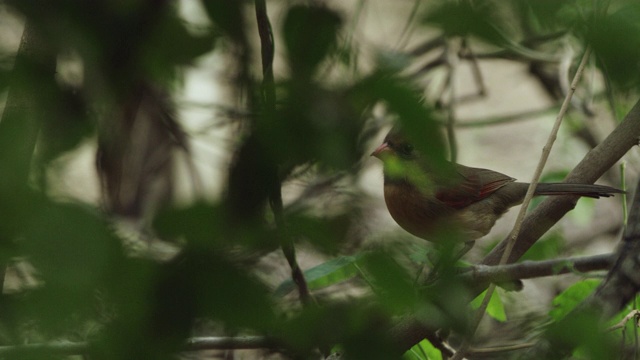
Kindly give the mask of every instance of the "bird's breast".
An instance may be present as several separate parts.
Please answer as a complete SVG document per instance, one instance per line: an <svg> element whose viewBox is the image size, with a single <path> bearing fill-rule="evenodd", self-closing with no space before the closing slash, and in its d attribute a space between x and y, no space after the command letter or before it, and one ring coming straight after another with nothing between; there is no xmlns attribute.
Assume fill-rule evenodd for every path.
<svg viewBox="0 0 640 360"><path fill-rule="evenodd" d="M403 229L416 236L433 242L435 239L429 236L434 233L436 228L444 224L451 216L454 210L436 199L431 200L428 196L422 193L410 184L396 182L384 185L384 197L388 210L392 217Z"/></svg>
<svg viewBox="0 0 640 360"><path fill-rule="evenodd" d="M405 230L413 235L432 242L438 242L441 235L446 233L459 235L461 241L474 240L483 236L488 233L504 210L496 214L493 202L489 200L475 202L465 207L457 208L450 206L434 197L424 194L410 184L399 182L385 184L384 189L385 201L389 212L394 220ZM446 239L452 239L448 235Z"/></svg>

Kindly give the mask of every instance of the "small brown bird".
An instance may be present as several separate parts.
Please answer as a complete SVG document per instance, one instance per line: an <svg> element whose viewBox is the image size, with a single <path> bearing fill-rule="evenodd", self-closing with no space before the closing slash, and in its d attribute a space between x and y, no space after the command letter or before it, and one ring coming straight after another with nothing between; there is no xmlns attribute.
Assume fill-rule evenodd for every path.
<svg viewBox="0 0 640 360"><path fill-rule="evenodd" d="M475 240L487 234L497 221L509 208L521 204L526 194L529 184L515 181L515 179L501 173L486 169L469 167L447 162L444 169L434 169L418 151L396 130L391 130L382 143L371 155L384 161L384 197L388 210L393 218L403 229L416 236L429 241L439 241L433 234L447 230L458 231L469 249ZM541 183L536 186L535 195L575 195L595 198L612 196L625 191L606 186L586 184L552 183Z"/></svg>

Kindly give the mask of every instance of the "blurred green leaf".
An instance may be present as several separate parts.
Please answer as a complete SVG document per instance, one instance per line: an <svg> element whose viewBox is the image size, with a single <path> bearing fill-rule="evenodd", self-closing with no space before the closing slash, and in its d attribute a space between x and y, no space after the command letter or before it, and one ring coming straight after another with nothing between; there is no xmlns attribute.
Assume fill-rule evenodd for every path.
<svg viewBox="0 0 640 360"><path fill-rule="evenodd" d="M29 258L38 269L45 280L70 289L87 287L95 285L97 281L108 273L110 263L121 253L120 242L112 233L105 222L96 213L77 205L56 203L45 201L41 201L26 225L25 232L25 238L21 244Z"/></svg>
<svg viewBox="0 0 640 360"><path fill-rule="evenodd" d="M184 209L166 209L156 216L153 224L160 237L164 239L178 239L182 237L191 241L202 244L212 243L220 233L221 217L222 215L217 207L201 202Z"/></svg>
<svg viewBox="0 0 640 360"><path fill-rule="evenodd" d="M520 261L538 261L551 259L557 257L565 246L565 240L563 236L560 232L553 231L553 232L547 234L533 245L521 258Z"/></svg>
<svg viewBox="0 0 640 360"><path fill-rule="evenodd" d="M414 262L421 265L428 264L432 261L429 257L430 249L425 246L414 244L410 244L409 258Z"/></svg>
<svg viewBox="0 0 640 360"><path fill-rule="evenodd" d="M421 93L411 83L384 71L380 71L369 76L358 83L355 87L355 93L358 94L357 98L366 103L373 104L378 101L385 103L389 108L390 112L398 116L398 122L405 134L418 150L436 167L445 168L445 149L439 126L435 120L435 116L429 106L421 100Z"/></svg>
<svg viewBox="0 0 640 360"><path fill-rule="evenodd" d="M577 224L581 226L587 226L593 221L595 212L596 199L586 197L582 197L578 202L572 211L569 212L569 217Z"/></svg>
<svg viewBox="0 0 640 360"><path fill-rule="evenodd" d="M505 322L507 319L505 309L497 289L493 293L489 301L486 311L487 314L494 319L501 322ZM471 302L471 307L475 309L479 308L486 294L486 290L483 292Z"/></svg>
<svg viewBox="0 0 640 360"><path fill-rule="evenodd" d="M387 331L392 324L392 319L389 314L368 299L352 299L348 302L330 302L320 307L314 306L307 307L284 322L280 328L278 338L284 339L288 346L292 350L302 358L319 347L324 348L332 347L336 344L340 344L341 351L347 358L360 359L389 359L398 357Z"/></svg>
<svg viewBox="0 0 640 360"><path fill-rule="evenodd" d="M284 105L277 112L275 118L266 118L262 123L267 125L260 129L260 140L267 152L277 159L284 169L291 169L298 165L310 162L317 162L323 171L350 169L361 157L363 150L359 145L358 141L363 121L361 114L363 106L358 101L358 95L352 88L328 90L312 83L298 84L294 80L284 84Z"/></svg>
<svg viewBox="0 0 640 360"><path fill-rule="evenodd" d="M176 263L177 269L171 276L176 276L173 284L186 283L193 295L196 307L199 313L224 322L229 329L237 329L248 328L265 331L271 328L276 319L272 309L272 303L269 292L266 286L255 278L242 267L231 263L220 254L206 253L199 249L187 249L181 261Z"/></svg>
<svg viewBox="0 0 640 360"><path fill-rule="evenodd" d="M542 32L555 30L570 25L572 20L576 20L577 13L574 0L539 0L535 1L525 0L518 0L515 2L528 11L521 16L527 16L531 18L531 23L535 24L534 29Z"/></svg>
<svg viewBox="0 0 640 360"><path fill-rule="evenodd" d="M587 298L596 288L600 284L601 280L589 279L585 279L573 284L564 291L555 297L552 302L553 308L549 313L552 318L557 321L563 318L573 310L579 304Z"/></svg>
<svg viewBox="0 0 640 360"><path fill-rule="evenodd" d="M88 110L85 101L80 93L71 89L58 89L57 93L53 94L55 98L55 103L51 104L47 112L48 114L42 127L42 131L39 142L39 160L46 164L64 152L71 150L78 146L84 140L94 134L95 127L88 115Z"/></svg>
<svg viewBox="0 0 640 360"><path fill-rule="evenodd" d="M310 290L315 290L324 288L350 279L359 273L356 265L360 256L343 256L331 260L304 271L305 279ZM295 289L295 284L291 279L287 279L278 286L274 292L275 296L280 297L284 296Z"/></svg>
<svg viewBox="0 0 640 360"><path fill-rule="evenodd" d="M284 41L288 51L289 65L294 75L306 80L311 76L318 65L336 45L337 33L341 26L342 21L339 15L331 9L321 6L313 6L295 5L290 7L285 19L283 29Z"/></svg>
<svg viewBox="0 0 640 360"><path fill-rule="evenodd" d="M223 0L202 0L201 2L210 18L219 29L233 40L237 42L243 43L246 41L245 36L245 26L243 14L243 2L230 2Z"/></svg>
<svg viewBox="0 0 640 360"><path fill-rule="evenodd" d="M588 29L587 39L592 46L597 57L599 66L603 68L604 74L610 78L613 82L624 89L637 88L640 83L640 67L636 59L640 58L640 3L629 1L623 1L621 7L606 17L597 19Z"/></svg>
<svg viewBox="0 0 640 360"><path fill-rule="evenodd" d="M381 252L370 252L359 261L360 268L364 270L367 278L372 285L374 290L379 297L380 302L393 312L396 311L405 311L417 305L416 291L413 287L413 280L406 270L403 268L390 256Z"/></svg>
<svg viewBox="0 0 640 360"><path fill-rule="evenodd" d="M432 2L424 18L425 23L436 26L444 32L446 36L460 36L464 37L473 35L491 43L499 43L503 42L503 35L497 30L497 26L500 22L500 8L495 2L486 0L480 1L471 1L465 0L452 2L454 1L440 1Z"/></svg>
<svg viewBox="0 0 640 360"><path fill-rule="evenodd" d="M574 349L573 354L579 356L579 358L598 359L602 359L619 358L619 341L609 332L602 330L601 314L592 312L579 312L550 325L547 332L547 336L550 341L556 344L561 344L568 349Z"/></svg>
<svg viewBox="0 0 640 360"><path fill-rule="evenodd" d="M96 213L77 205L57 203L42 200L34 204L33 213L26 222L23 231L24 237L19 243L20 249L37 271L38 277L45 285L33 292L29 302L30 311L36 314L46 329L60 329L73 314L91 311L95 301L95 291L106 285L113 278L114 266L123 260L123 253L119 242L106 223Z"/></svg>
<svg viewBox="0 0 640 360"><path fill-rule="evenodd" d="M176 66L192 64L196 58L214 50L216 36L209 32L196 35L190 33L186 28L182 20L178 18L173 11L165 11L157 21L153 29L149 31L148 39L142 42L140 52L141 57L140 61L143 68L148 71L153 79L172 78L175 71Z"/></svg>
<svg viewBox="0 0 640 360"><path fill-rule="evenodd" d="M442 360L443 358L441 352L431 344L428 340L425 339L420 342L412 347L408 352L403 355L403 359L408 360Z"/></svg>
<svg viewBox="0 0 640 360"><path fill-rule="evenodd" d="M325 253L334 254L338 251L339 247L344 243L347 233L350 228L352 219L350 214L339 214L335 216L328 216L320 218L300 215L287 217L287 228L290 236L307 240L313 245Z"/></svg>

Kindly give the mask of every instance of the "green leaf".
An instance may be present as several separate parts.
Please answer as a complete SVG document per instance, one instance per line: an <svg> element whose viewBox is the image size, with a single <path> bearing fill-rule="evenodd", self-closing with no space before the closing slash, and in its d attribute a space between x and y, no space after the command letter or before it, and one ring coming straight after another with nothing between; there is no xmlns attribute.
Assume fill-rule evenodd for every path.
<svg viewBox="0 0 640 360"><path fill-rule="evenodd" d="M474 35L491 43L497 43L502 41L503 37L497 29L496 24L500 22L497 15L500 13L495 5L485 1L480 4L474 4L468 1L440 1L438 2L431 2L431 6L424 19L425 23L436 26L450 36L465 36Z"/></svg>
<svg viewBox="0 0 640 360"><path fill-rule="evenodd" d="M431 344L428 340L425 339L414 346L402 356L404 360L442 360L443 358L441 352Z"/></svg>
<svg viewBox="0 0 640 360"><path fill-rule="evenodd" d="M342 23L340 16L335 12L325 7L317 6L309 6L297 5L290 8L285 20L283 29L284 37L284 41L288 51L289 65L293 72L305 79L309 77L313 73L317 66L335 46L338 32Z"/></svg>
<svg viewBox="0 0 640 360"><path fill-rule="evenodd" d="M359 256L343 256L331 260L307 270L304 273L307 284L310 290L314 290L324 288L347 280L355 276L358 272L356 265ZM295 289L295 285L291 279L287 279L279 285L274 294L279 297L284 296Z"/></svg>
<svg viewBox="0 0 640 360"><path fill-rule="evenodd" d="M335 216L329 216L317 217L301 215L294 215L288 216L287 220L289 235L295 238L301 238L308 241L322 251L331 254L336 254L340 245L344 243L347 232L350 228L352 218L350 214L346 214L342 213Z"/></svg>
<svg viewBox="0 0 640 360"><path fill-rule="evenodd" d="M592 220L594 216L595 211L596 199L586 197L582 197L578 202L573 210L568 213L568 215L575 223L579 225L584 226L588 225Z"/></svg>
<svg viewBox="0 0 640 360"><path fill-rule="evenodd" d="M603 331L601 319L602 314L596 311L579 311L570 316L566 316L561 320L552 324L548 327L546 336L555 343L562 344L568 349L573 349L573 353L577 359L613 359L622 358L619 353L619 341L611 332Z"/></svg>
<svg viewBox="0 0 640 360"><path fill-rule="evenodd" d="M595 290L596 287L600 284L601 280L591 279L586 279L574 284L554 298L552 305L555 307L548 313L552 318L557 321L561 319L569 313L580 303Z"/></svg>
<svg viewBox="0 0 640 360"><path fill-rule="evenodd" d="M507 320L505 310L497 289L493 293L490 300L486 310L487 314L496 320L503 322ZM486 290L476 297L471 303L472 308L477 309L479 308L481 304L486 293Z"/></svg>
<svg viewBox="0 0 640 360"><path fill-rule="evenodd" d="M639 68L637 61L628 60L640 58L640 5L636 2L628 2L609 15L593 22L588 28L588 40L593 48L598 60L598 65L612 82L623 88L637 87L640 83Z"/></svg>
<svg viewBox="0 0 640 360"><path fill-rule="evenodd" d="M521 261L534 261L545 260L556 257L565 244L565 240L561 233L557 232L552 232L541 239L534 244L525 254L521 259Z"/></svg>
<svg viewBox="0 0 640 360"><path fill-rule="evenodd" d="M397 77L386 71L380 71L359 82L354 89L361 101L372 104L378 101L384 102L388 107L390 112L398 116L398 122L401 126L403 132L420 153L424 155L436 169L446 169L444 141L432 109L422 101L422 91L415 88L412 84Z"/></svg>

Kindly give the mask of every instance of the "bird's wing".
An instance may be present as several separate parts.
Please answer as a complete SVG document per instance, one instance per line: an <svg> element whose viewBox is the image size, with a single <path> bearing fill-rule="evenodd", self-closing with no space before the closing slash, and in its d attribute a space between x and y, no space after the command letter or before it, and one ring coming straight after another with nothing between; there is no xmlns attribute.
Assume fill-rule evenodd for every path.
<svg viewBox="0 0 640 360"><path fill-rule="evenodd" d="M500 188L509 183L515 181L515 179L501 173L486 169L467 167L456 163L455 168L457 177L453 178L449 178L444 181L440 182L436 194L436 198L450 206L456 208L462 208L487 197Z"/></svg>

